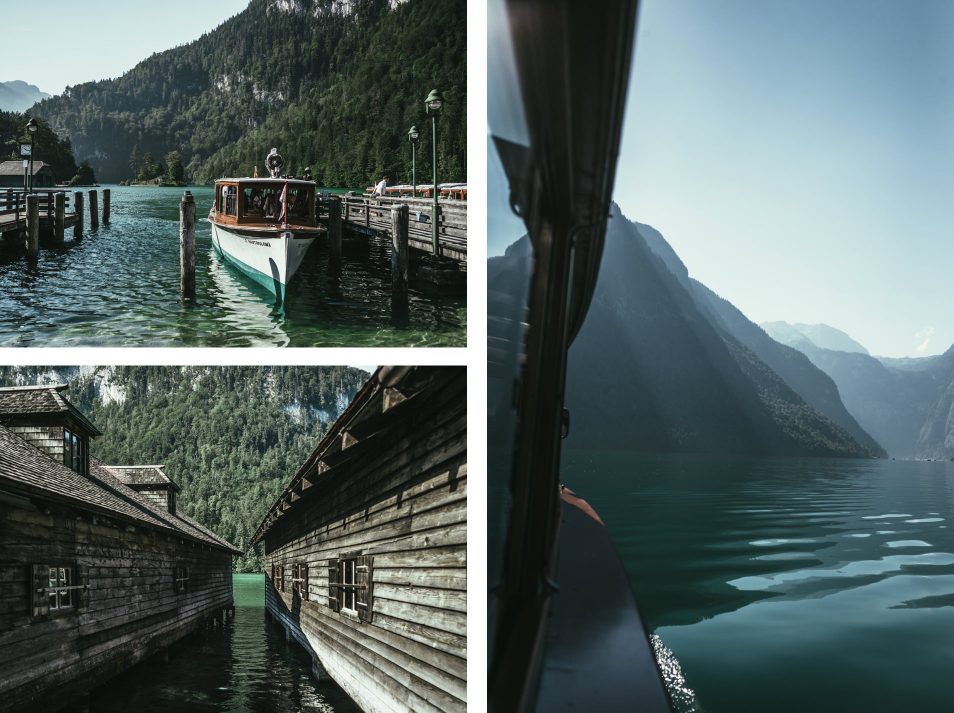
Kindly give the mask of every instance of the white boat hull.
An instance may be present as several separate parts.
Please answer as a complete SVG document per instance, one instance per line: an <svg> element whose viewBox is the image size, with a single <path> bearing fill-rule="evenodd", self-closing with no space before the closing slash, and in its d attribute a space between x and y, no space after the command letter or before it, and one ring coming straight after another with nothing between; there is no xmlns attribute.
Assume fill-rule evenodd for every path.
<svg viewBox="0 0 954 713"><path fill-rule="evenodd" d="M306 253L316 238L313 234L297 235L291 230L253 231L225 227L212 222L212 239L217 252L251 278L276 294L280 301L284 300L285 288L300 266Z"/></svg>

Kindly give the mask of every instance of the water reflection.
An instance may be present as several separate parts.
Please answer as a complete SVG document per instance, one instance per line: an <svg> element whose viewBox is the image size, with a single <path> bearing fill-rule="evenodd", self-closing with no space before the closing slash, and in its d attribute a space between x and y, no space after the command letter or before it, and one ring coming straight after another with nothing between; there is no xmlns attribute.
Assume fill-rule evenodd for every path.
<svg viewBox="0 0 954 713"><path fill-rule="evenodd" d="M196 227L197 301L186 305L179 298L178 209L181 189L113 187L112 222L61 248L41 247L39 259L32 264L0 239L0 346L104 346L109 345L182 346L462 346L466 340L466 301L464 296L443 296L412 289L407 313L395 320L391 308L389 248L383 240L345 239L342 264L333 266L325 239L314 243L288 291L287 304L276 308L274 295L222 263L214 254L206 211L212 200L212 188L193 188L199 216Z"/></svg>
<svg viewBox="0 0 954 713"><path fill-rule="evenodd" d="M287 643L280 629L266 624L264 616L264 575L235 575L233 579L236 606L235 617L222 628L195 634L171 647L168 662L158 655L114 679L108 685L94 694L90 703L91 713L167 713L171 711L191 713L287 713L305 711L324 713L358 713L359 709L336 684L314 681L310 673L310 660L295 643Z"/></svg>
<svg viewBox="0 0 954 713"><path fill-rule="evenodd" d="M571 453L565 458L562 479L596 506L619 547L647 623L680 661L687 681L708 713L940 710L954 710L954 694L945 683L954 663L948 632L954 630L954 535L946 524L954 512L954 463L878 461L719 458Z"/></svg>

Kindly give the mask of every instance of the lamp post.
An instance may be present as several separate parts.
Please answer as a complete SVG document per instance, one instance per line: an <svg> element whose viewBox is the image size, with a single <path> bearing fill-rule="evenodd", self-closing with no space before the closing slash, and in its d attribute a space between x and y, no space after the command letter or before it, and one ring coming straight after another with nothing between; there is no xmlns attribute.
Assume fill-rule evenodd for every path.
<svg viewBox="0 0 954 713"><path fill-rule="evenodd" d="M419 133L415 126L412 126L407 134L412 147L412 197L416 197L416 148L419 138Z"/></svg>
<svg viewBox="0 0 954 713"><path fill-rule="evenodd" d="M437 115L442 108L444 101L442 94L436 89L432 89L425 100L426 112L432 116L433 172L433 183L434 205L432 220L433 227L432 234L432 247L434 255L438 256L438 233L439 211L438 199L439 193L437 179L437 147L436 124Z"/></svg>
<svg viewBox="0 0 954 713"><path fill-rule="evenodd" d="M33 168L35 137L38 129L38 125L35 119L31 117L26 127L30 135L31 143L29 166L29 192L33 193L33 183L34 181Z"/></svg>

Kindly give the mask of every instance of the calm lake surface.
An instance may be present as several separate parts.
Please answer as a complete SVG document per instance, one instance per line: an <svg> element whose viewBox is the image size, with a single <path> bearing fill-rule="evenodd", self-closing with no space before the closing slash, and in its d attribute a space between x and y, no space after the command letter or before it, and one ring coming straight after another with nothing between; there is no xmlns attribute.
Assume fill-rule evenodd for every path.
<svg viewBox="0 0 954 713"><path fill-rule="evenodd" d="M688 687L696 691L697 709L709 713L954 711L954 463L804 459L727 459L576 452L564 456L563 481L590 502L604 519L625 562L646 622L680 662Z"/></svg>
<svg viewBox="0 0 954 713"><path fill-rule="evenodd" d="M172 646L168 663L157 655L114 679L93 695L90 704L91 713L191 713L289 713L303 711L326 713L361 713L359 709L338 686L332 683L317 683L310 674L310 660L296 643L286 643L283 631L277 626L267 625L264 616L264 575L235 574L233 578L235 609L234 619L227 619L224 627L194 634Z"/></svg>
<svg viewBox="0 0 954 713"><path fill-rule="evenodd" d="M390 302L390 252L381 241L345 237L341 274L337 278L329 272L326 240L316 241L289 287L286 307L274 305L275 296L217 258L212 248L210 225L206 217L212 202L212 187L190 187L197 204L197 302L186 306L179 299L179 203L185 188L108 186L112 190L111 225L89 233L87 215L85 239L57 250L42 247L34 268L23 255L0 244L0 346L464 346L466 342L466 298L422 294L411 285L409 322L399 326L392 321Z"/></svg>

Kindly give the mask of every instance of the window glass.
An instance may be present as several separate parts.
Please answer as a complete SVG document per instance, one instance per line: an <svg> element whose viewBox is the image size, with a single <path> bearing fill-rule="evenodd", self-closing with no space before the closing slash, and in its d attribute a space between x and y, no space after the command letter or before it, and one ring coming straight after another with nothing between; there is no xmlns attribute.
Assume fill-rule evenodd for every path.
<svg viewBox="0 0 954 713"><path fill-rule="evenodd" d="M279 219L281 211L281 192L276 186L266 185L264 186L253 186L244 188L244 216L265 222L275 221Z"/></svg>

